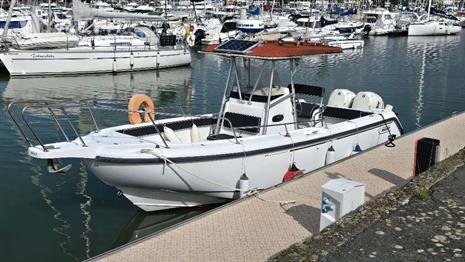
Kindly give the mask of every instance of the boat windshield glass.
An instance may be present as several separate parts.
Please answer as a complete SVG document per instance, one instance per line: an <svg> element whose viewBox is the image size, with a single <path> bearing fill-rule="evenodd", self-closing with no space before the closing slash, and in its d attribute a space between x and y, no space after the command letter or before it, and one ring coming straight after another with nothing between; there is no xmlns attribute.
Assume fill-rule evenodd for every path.
<svg viewBox="0 0 465 262"><path fill-rule="evenodd" d="M375 16L368 16L364 19L367 20L364 22L371 23L376 23L377 21L377 17Z"/></svg>
<svg viewBox="0 0 465 262"><path fill-rule="evenodd" d="M236 30L236 22L225 22L222 27L221 32L223 33L231 31Z"/></svg>
<svg viewBox="0 0 465 262"><path fill-rule="evenodd" d="M237 59L236 63L237 67L237 79L234 68L231 78L232 85L231 92L236 93L241 92L243 99L248 99L251 94L261 96L268 96L268 92L270 87L270 83L272 70L272 62L265 62L265 63L252 60L251 64L247 59ZM279 72L278 65L275 65L275 69L273 73L273 78L272 83L273 89L280 87L287 87L288 83L282 83L281 78L282 80L287 71L283 71ZM272 96L280 95L273 90Z"/></svg>

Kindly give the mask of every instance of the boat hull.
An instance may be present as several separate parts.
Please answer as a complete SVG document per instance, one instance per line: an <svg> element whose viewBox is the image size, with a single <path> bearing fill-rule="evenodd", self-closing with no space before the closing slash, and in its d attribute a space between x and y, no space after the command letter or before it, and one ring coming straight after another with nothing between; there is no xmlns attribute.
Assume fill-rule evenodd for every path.
<svg viewBox="0 0 465 262"><path fill-rule="evenodd" d="M111 48L98 50L77 48L78 49L60 50L11 50L4 54L0 54L0 58L9 72L11 76L30 76L61 75L118 72L148 70L184 66L190 64L191 60L190 52L183 48L175 48L164 50L112 50Z"/></svg>
<svg viewBox="0 0 465 262"><path fill-rule="evenodd" d="M439 23L435 22L429 22L431 23L415 24L411 24L408 29L408 35L411 36L423 36L444 35L448 35L460 33L461 29L459 26L449 25L440 25Z"/></svg>
<svg viewBox="0 0 465 262"><path fill-rule="evenodd" d="M307 173L328 164L327 153L330 146L335 149L334 161L340 160L355 155L354 149L357 145L364 150L388 141L387 124L393 134L399 136L402 132L397 118L392 117L386 121L371 122L369 118L365 119L365 127L360 123L348 128L341 128L338 134L334 134L335 130L318 135L313 131L300 131L292 136L292 145L288 136L278 135L272 139L273 146L261 142L262 148L258 149L253 149L244 141L242 145L228 141L227 150L232 151L242 148L247 148L244 152L237 154L216 154L191 157L168 157L164 159L156 158L151 161L144 159L123 159L104 157L98 157L94 160L85 160L87 168L106 184L116 187L135 205L146 211L152 211L171 208L186 207L223 202L238 198L241 193L237 190L242 174L246 174L249 181L249 189L265 189L281 183L291 163Z"/></svg>

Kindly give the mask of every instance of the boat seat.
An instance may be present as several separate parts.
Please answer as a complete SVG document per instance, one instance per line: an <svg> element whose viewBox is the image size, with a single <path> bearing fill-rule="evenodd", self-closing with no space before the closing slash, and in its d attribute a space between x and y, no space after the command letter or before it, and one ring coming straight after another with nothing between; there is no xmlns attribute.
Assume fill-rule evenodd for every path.
<svg viewBox="0 0 465 262"><path fill-rule="evenodd" d="M234 128L238 128L239 130L248 132L253 133L258 133L260 130L261 117L250 116L233 112L226 112L224 116L225 118L229 120ZM229 128L231 128L230 124L228 121L224 121L223 126ZM255 126L257 127L252 127ZM245 128L240 128L243 127Z"/></svg>
<svg viewBox="0 0 465 262"><path fill-rule="evenodd" d="M299 101L296 105L297 116L299 117L312 119L315 111L320 109L320 105L312 103L300 102Z"/></svg>
<svg viewBox="0 0 465 262"><path fill-rule="evenodd" d="M322 87L312 85L296 84L298 83L294 84L294 89L296 94L300 94L310 96L314 96L318 97L323 98L325 93L325 89ZM292 87L291 83L290 85L289 83L288 88L291 92Z"/></svg>
<svg viewBox="0 0 465 262"><path fill-rule="evenodd" d="M220 140L230 139L234 139L235 137L232 135L221 133L219 134L212 134L207 137L207 140L211 141Z"/></svg>
<svg viewBox="0 0 465 262"><path fill-rule="evenodd" d="M325 117L329 117L348 120L354 119L366 116L371 114L373 113L367 112L366 112L354 109L344 108L326 106L323 112L323 116Z"/></svg>

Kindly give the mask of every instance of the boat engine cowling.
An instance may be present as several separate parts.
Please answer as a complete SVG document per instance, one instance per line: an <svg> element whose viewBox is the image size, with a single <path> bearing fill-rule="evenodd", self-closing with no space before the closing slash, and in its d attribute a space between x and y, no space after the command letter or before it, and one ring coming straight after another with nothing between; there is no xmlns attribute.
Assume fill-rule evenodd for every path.
<svg viewBox="0 0 465 262"><path fill-rule="evenodd" d="M353 100L355 96L355 93L347 89L335 89L331 94L328 101L327 105L333 107L343 108L347 108L351 107Z"/></svg>
<svg viewBox="0 0 465 262"><path fill-rule="evenodd" d="M353 101L352 108L357 110L371 112L375 109L384 109L384 104L383 100L378 94L371 92L359 92L355 97Z"/></svg>

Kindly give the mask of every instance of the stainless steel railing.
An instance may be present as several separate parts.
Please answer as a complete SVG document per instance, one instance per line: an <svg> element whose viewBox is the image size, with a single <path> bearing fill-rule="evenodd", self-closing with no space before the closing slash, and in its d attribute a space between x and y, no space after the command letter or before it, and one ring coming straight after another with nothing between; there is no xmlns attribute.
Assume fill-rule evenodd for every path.
<svg viewBox="0 0 465 262"><path fill-rule="evenodd" d="M29 146L33 147L39 145L46 153L53 147L48 147L46 146L36 130L26 116L26 112L30 107L25 105L21 110L21 118L27 129L23 128L23 127L13 113L14 102L10 102L7 107L7 111L14 124ZM231 130L235 140L235 143L240 144L239 137L235 129L260 128L278 126L284 126L286 132L285 136L289 136L288 125L293 125L303 123L310 124L314 126L322 120L312 120L263 125L242 126L234 127L229 118L212 115L208 116L202 115L192 115L191 117L198 119L204 118L215 119L221 122L227 121ZM156 124L154 117L145 110L140 110L130 111L126 109L105 108L85 106L90 114L90 118L95 128L95 132L99 132L100 128L94 116L93 109L130 113L134 112L148 114L151 123L158 134L165 147L169 149L169 144L159 127L160 124ZM44 104L51 117L65 139L66 141L70 142L70 137L66 132L62 124L58 118L54 110L50 104L46 103ZM80 141L82 146L86 147L87 145L70 118L68 113L63 106L59 106L65 120L69 125L72 131ZM157 115L173 117L186 117L186 114L166 113L157 112ZM27 133L32 134L33 139L27 135Z"/></svg>

